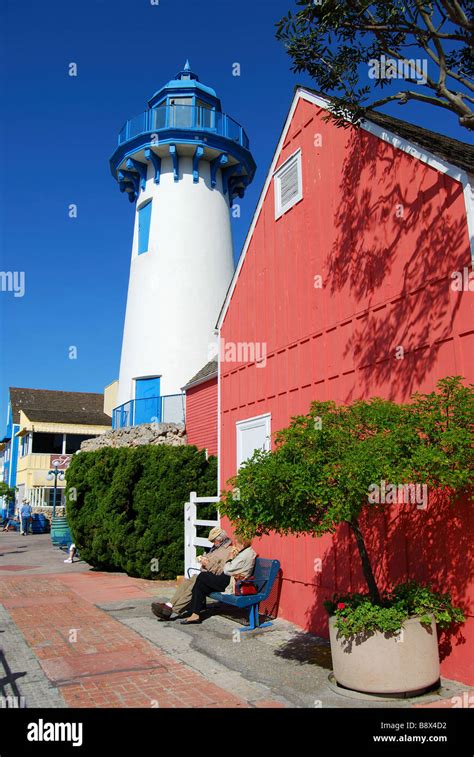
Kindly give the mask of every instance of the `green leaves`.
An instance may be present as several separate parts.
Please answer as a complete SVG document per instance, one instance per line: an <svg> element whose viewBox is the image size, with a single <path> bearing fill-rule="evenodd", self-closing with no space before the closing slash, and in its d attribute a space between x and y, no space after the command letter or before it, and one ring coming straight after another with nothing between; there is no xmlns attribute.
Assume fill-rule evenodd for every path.
<svg viewBox="0 0 474 757"><path fill-rule="evenodd" d="M15 497L16 489L15 487L10 487L4 482L0 482L0 497L5 497L7 502L14 501Z"/></svg>
<svg viewBox="0 0 474 757"><path fill-rule="evenodd" d="M404 621L416 617L423 623L430 624L432 614L440 630L446 628L453 623L461 623L466 620L462 610L453 606L450 594L433 591L430 587L411 581L397 585L393 590L383 596L380 604L374 604L368 595L360 594L351 594L342 596L334 595L333 599L324 603L329 614L336 617L336 627L342 636L346 638L359 633L372 633L376 631L387 633L397 633L402 629Z"/></svg>
<svg viewBox="0 0 474 757"><path fill-rule="evenodd" d="M318 88L335 98L329 116L340 126L347 126L348 122L359 123L367 108L378 107L392 100L402 105L410 99L445 108L458 115L460 125L474 130L474 115L469 104L473 89L472 76L474 68L472 22L472 0L460 0L455 4L441 1L420 4L418 0L322 0L319 4L311 0L295 0L299 9L295 16L290 12L276 24L276 36L283 44L291 58L293 72L307 72L315 81ZM429 63L430 77L416 78L416 86L412 86L415 80L408 75L369 75L368 65L387 57L396 64L414 60ZM375 92L389 88L389 93L378 100Z"/></svg>
<svg viewBox="0 0 474 757"><path fill-rule="evenodd" d="M216 458L205 459L205 454L190 446L176 447L161 445L118 449L106 448L93 452L83 452L74 456L67 471L67 490L75 488L77 493L75 501L66 495L68 520L76 543L84 559L96 568L122 570L133 576L164 579L173 578L182 572L184 545L183 508L192 490L204 496L214 494L216 487ZM159 570L153 569L152 560L158 561ZM208 513L200 512L204 519Z"/></svg>
<svg viewBox="0 0 474 757"><path fill-rule="evenodd" d="M416 394L411 403L404 405L377 398L356 402L349 406L338 406L333 402L313 402L309 414L292 418L291 425L276 434L274 451L267 453L258 451L244 465L229 485L239 489L240 495L238 500L230 493L224 494L221 509L231 520L238 521L240 529L251 535L275 531L282 534L303 532L317 534L333 532L339 522L356 520L364 507L384 507L384 501L368 502L370 488L384 480L394 485L425 483L433 489L444 488L451 497L472 492L472 420L474 416L474 398L472 387L464 387L459 377L450 377L439 382L437 391L426 395Z"/></svg>

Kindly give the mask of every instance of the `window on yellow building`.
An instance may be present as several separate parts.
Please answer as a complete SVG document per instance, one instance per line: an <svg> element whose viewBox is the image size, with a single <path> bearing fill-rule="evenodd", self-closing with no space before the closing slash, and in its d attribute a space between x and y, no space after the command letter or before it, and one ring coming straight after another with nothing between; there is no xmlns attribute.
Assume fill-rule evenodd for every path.
<svg viewBox="0 0 474 757"><path fill-rule="evenodd" d="M34 432L32 442L32 453L55 454L63 454L63 434L40 432Z"/></svg>
<svg viewBox="0 0 474 757"><path fill-rule="evenodd" d="M79 450L82 442L95 436L96 435L94 435L66 434L66 454L73 454Z"/></svg>

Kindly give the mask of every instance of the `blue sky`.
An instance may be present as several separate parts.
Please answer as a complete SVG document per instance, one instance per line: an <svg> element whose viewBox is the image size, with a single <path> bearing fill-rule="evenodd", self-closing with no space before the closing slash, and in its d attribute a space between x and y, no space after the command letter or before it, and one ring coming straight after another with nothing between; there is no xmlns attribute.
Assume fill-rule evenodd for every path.
<svg viewBox="0 0 474 757"><path fill-rule="evenodd" d="M187 57L202 81L216 89L225 110L247 129L258 172L241 205L242 218L233 220L235 251L240 251L297 83L312 84L308 76L291 74L289 57L274 36L274 23L296 4L291 0L161 0L156 7L147 0L0 0L2 110L0 196L0 270L26 272L26 295L15 298L11 292L0 292L0 424L3 428L9 386L100 392L118 373L133 225L133 207L119 191L110 173L108 160L115 147L118 133L124 120L145 110L147 99L181 69ZM396 104L384 110L467 142L469 136L449 113L413 104L401 110ZM78 206L78 217L70 220L67 209L72 202ZM67 68L72 61L78 65L78 77L69 77ZM241 77L232 76L232 64L241 64ZM69 347L77 347L77 360L69 359Z"/></svg>

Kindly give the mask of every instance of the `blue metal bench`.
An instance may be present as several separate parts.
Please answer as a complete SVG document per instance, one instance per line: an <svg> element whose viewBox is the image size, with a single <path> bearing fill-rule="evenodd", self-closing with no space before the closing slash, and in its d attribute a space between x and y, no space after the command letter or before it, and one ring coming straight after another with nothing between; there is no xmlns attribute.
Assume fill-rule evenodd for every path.
<svg viewBox="0 0 474 757"><path fill-rule="evenodd" d="M260 603L267 599L279 572L280 566L280 561L262 558L257 558L255 563L253 581L257 589L257 594L247 595L239 595L216 592L211 593L210 597L223 603L240 608L249 609L249 626L241 631L248 631L269 626L273 624L271 620L260 624L259 617L259 607Z"/></svg>

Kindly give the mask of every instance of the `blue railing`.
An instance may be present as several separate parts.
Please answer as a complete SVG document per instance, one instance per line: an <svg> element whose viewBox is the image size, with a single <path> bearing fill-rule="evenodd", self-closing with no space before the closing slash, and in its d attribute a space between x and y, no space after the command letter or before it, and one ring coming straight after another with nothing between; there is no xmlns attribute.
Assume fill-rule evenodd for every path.
<svg viewBox="0 0 474 757"><path fill-rule="evenodd" d="M119 134L118 143L120 145L143 133L159 131L165 129L174 128L196 130L207 130L232 140L244 148L249 148L249 140L242 126L229 116L223 113L200 106L182 105L164 105L146 111L128 120L124 125Z"/></svg>
<svg viewBox="0 0 474 757"><path fill-rule="evenodd" d="M132 400L119 406L113 410L112 421L112 426L114 429L134 426L146 423L185 423L185 394L170 395L154 397Z"/></svg>

